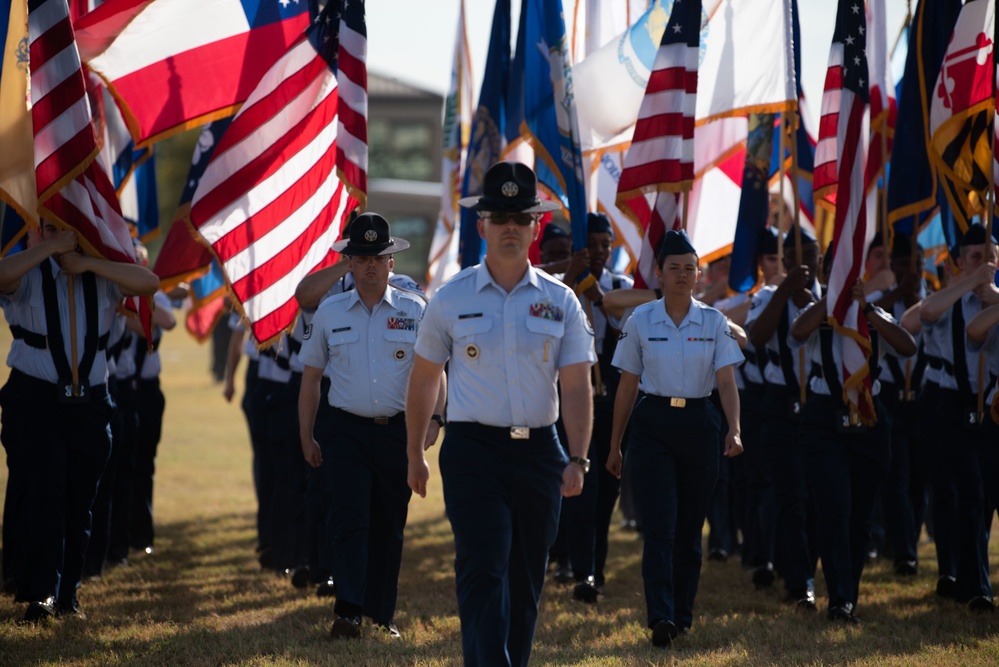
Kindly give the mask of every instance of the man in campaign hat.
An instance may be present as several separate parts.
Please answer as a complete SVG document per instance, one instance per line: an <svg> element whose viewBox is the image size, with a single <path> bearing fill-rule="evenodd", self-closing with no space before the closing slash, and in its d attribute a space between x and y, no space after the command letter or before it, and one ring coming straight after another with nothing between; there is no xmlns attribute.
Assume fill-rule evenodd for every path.
<svg viewBox="0 0 999 667"><path fill-rule="evenodd" d="M356 288L323 301L304 333L301 358L304 368L299 404L300 438L304 457L312 467L320 468L325 458L333 459L324 468L335 506L333 549L337 589L332 638L359 638L362 614L393 638L399 636L394 620L404 532L411 492L407 484L405 395L407 379L414 359L413 351L425 304L417 294L391 287L388 276L394 265L393 254L409 247L408 241L391 235L388 222L376 213L363 213L353 221L348 238L335 243L333 249L347 255ZM324 370L331 380L328 398L330 409L328 432L317 434L324 440L322 449L313 434ZM420 445L435 442L442 419L443 389L431 401L434 413L419 430Z"/></svg>
<svg viewBox="0 0 999 667"><path fill-rule="evenodd" d="M592 331L571 288L529 265L528 249L539 233L538 214L558 206L538 199L534 172L524 164L503 161L487 170L482 196L463 198L460 203L479 212L478 230L488 245L483 263L464 270L439 289L429 303L418 335L406 406L410 487L424 497L429 476L422 432L431 415L443 366L449 362L452 391L440 461L446 507L455 538L455 570L465 665L526 665L529 659L549 549L555 539L561 496L578 496L590 464L586 458L593 412L589 368L595 360ZM560 408L555 380L559 380L569 455L561 447L554 426Z"/></svg>

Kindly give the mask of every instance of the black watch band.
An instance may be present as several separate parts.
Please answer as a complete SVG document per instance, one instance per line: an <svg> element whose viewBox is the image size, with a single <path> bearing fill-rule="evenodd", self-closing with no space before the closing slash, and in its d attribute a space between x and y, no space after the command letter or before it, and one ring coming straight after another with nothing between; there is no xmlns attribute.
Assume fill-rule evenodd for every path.
<svg viewBox="0 0 999 667"><path fill-rule="evenodd" d="M583 468L584 474L589 473L591 463L589 459L581 456L570 456L570 462L579 464Z"/></svg>
<svg viewBox="0 0 999 667"><path fill-rule="evenodd" d="M442 415L438 414L433 414L431 417L431 421L436 422L442 429L445 425L445 421Z"/></svg>

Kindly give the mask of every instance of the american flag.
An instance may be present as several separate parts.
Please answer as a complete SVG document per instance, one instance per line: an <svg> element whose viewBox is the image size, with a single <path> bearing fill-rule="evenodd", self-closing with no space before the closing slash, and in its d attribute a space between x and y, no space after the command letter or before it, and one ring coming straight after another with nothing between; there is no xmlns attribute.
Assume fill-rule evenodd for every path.
<svg viewBox="0 0 999 667"><path fill-rule="evenodd" d="M134 263L134 250L127 225L122 215L115 190L107 174L97 159L98 149L84 76L75 42L66 0L32 0L29 4L29 39L30 47L32 120L34 135L36 185L40 206L51 216L79 233L81 243L90 253L115 261Z"/></svg>
<svg viewBox="0 0 999 667"><path fill-rule="evenodd" d="M827 313L837 332L843 339L843 375L844 399L866 424L872 424L875 419L871 390L872 384L867 361L872 350L866 317L850 294L853 286L862 275L866 249L875 231L868 223L866 212L865 169L869 139L869 127L865 120L869 100L864 8L862 0L840 0L824 90L815 176L817 180L820 170L827 175L827 187L836 187L836 199L832 269L828 289Z"/></svg>
<svg viewBox="0 0 999 667"><path fill-rule="evenodd" d="M654 272L655 256L666 230L677 227L677 191L690 191L694 175L694 123L702 10L701 0L676 0L660 44L639 113L631 145L624 158L623 169L618 183L616 203L623 212L646 228L636 278L636 287L658 285Z"/></svg>
<svg viewBox="0 0 999 667"><path fill-rule="evenodd" d="M883 177L882 170L890 159L898 108L894 83L890 69L890 55L888 51L885 0L868 0L866 14L868 47L870 94L871 141L867 169L867 189L875 186L879 178Z"/></svg>
<svg viewBox="0 0 999 667"><path fill-rule="evenodd" d="M265 345L276 340L293 322L298 307L293 293L300 280L313 270L330 265L335 257L331 249L347 213L357 205L336 175L339 94L335 66L337 49L335 13L340 3L331 1L304 35L265 74L220 141L195 192L190 216L193 225L215 251L243 315L248 320L255 338Z"/></svg>
<svg viewBox="0 0 999 667"><path fill-rule="evenodd" d="M358 200L363 211L366 205L368 154L367 131L368 100L367 93L365 8L363 0L343 0L339 18L338 42L339 46L336 63L340 102L339 115L339 131L337 139L337 170L340 177L347 186L352 196Z"/></svg>

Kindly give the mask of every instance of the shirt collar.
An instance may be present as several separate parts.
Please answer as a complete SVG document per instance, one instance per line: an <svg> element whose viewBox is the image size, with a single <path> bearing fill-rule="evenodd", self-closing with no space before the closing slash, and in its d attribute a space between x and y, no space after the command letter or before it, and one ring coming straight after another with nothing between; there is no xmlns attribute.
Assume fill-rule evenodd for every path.
<svg viewBox="0 0 999 667"><path fill-rule="evenodd" d="M702 325L704 320L703 311L703 305L691 297L691 307L678 328L668 314L664 305L654 307L651 317L651 323L656 324L665 323L678 329L689 323L695 325ZM664 304L664 300L660 299L656 304Z"/></svg>
<svg viewBox="0 0 999 667"><path fill-rule="evenodd" d="M500 291L506 293L504 289L496 283L488 269L484 260L476 267L476 279L475 288L476 292L481 292L486 286L491 285ZM532 266L528 266L526 273L519 283L511 290L511 294L525 284L529 284L535 288L540 289L540 281L537 275L537 270Z"/></svg>
<svg viewBox="0 0 999 667"><path fill-rule="evenodd" d="M348 311L361 301L359 294L356 287L348 292L349 296L348 297L346 307ZM385 291L378 303L385 302L389 304L389 306L394 307L394 303L392 299L391 293L393 290L387 284ZM377 308L377 302L375 308ZM374 308L372 310L374 313Z"/></svg>

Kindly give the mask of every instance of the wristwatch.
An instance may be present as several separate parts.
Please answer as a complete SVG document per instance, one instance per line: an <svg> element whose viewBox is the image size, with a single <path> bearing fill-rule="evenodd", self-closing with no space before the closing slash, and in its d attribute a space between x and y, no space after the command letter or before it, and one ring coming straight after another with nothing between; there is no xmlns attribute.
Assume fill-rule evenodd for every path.
<svg viewBox="0 0 999 667"><path fill-rule="evenodd" d="M584 474L588 473L590 470L591 463L589 459L579 456L570 456L570 462L579 464L583 468Z"/></svg>
<svg viewBox="0 0 999 667"><path fill-rule="evenodd" d="M441 414L433 414L431 417L431 421L436 422L442 429L445 425L445 421Z"/></svg>

